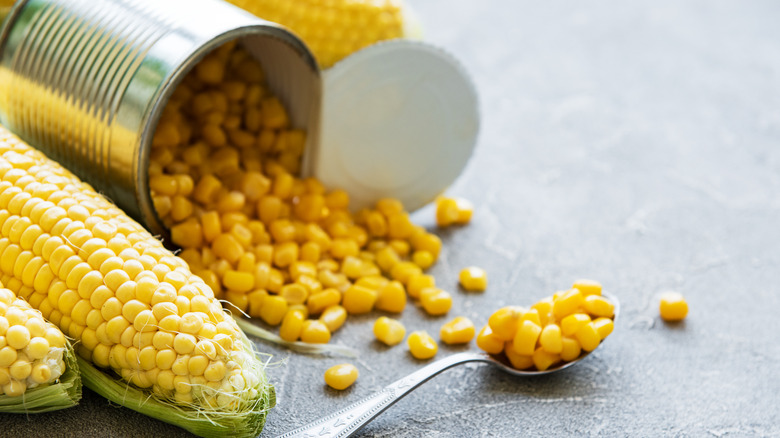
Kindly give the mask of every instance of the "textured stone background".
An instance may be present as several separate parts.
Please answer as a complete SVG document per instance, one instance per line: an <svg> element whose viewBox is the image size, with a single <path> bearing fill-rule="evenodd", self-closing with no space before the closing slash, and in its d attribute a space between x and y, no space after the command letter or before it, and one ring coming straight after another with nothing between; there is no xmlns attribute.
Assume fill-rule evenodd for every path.
<svg viewBox="0 0 780 438"><path fill-rule="evenodd" d="M450 192L474 200L477 209L471 226L441 232L446 246L434 272L440 284L454 292L456 302L450 315L466 315L481 325L495 308L510 303L524 304L568 286L577 277L594 277L622 301L623 312L611 339L586 361L562 373L535 379L514 378L482 365L464 365L440 375L398 403L362 431L363 436L415 437L420 436L780 436L777 321L780 249L780 29L777 25L780 5L771 1L682 1L626 2L621 0L536 2L509 0L481 1L411 0L426 27L426 38L455 54L473 75L481 96L484 124L475 157ZM371 340L371 316L352 319L333 341L361 349L359 383L340 394L323 386L321 372L342 359L301 356L263 346L286 363L268 371L279 391L279 404L269 417L264 436L274 436L350 404L422 366L402 346L384 349ZM85 389L84 403L74 409L42 416L0 416L1 436L184 436L181 430L112 405ZM678 325L663 324L657 317L657 295L667 288L685 293L691 308L688 320ZM484 294L468 294L456 289L457 270L472 263L486 267L492 284ZM426 329L436 334L444 318L428 318L411 305L402 318L409 329ZM432 225L432 209L426 208L414 215L418 223ZM441 347L440 357L460 349Z"/></svg>

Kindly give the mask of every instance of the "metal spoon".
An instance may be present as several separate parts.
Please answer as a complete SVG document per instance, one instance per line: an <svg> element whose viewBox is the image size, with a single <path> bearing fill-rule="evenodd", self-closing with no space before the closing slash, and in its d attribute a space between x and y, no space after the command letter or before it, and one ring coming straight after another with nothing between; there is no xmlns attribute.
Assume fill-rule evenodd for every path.
<svg viewBox="0 0 780 438"><path fill-rule="evenodd" d="M517 376L537 376L554 373L573 366L581 361L591 353L585 353L577 359L543 371L527 371L515 369L501 358L480 352L464 352L452 355L434 362L407 376L390 384L380 391L339 411L282 435L278 438L350 437L396 402L423 383L442 372L454 366L469 362L484 362L497 367L505 372ZM615 313L613 319L617 318L619 311L619 303L614 296L602 294L615 305Z"/></svg>

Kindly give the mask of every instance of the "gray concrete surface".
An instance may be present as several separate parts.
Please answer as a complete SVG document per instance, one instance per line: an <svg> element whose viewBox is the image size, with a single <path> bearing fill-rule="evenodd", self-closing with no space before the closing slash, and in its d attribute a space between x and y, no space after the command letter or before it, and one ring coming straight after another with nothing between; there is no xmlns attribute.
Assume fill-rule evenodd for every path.
<svg viewBox="0 0 780 438"><path fill-rule="evenodd" d="M780 199L780 4L770 1L555 1L551 2L411 0L424 23L428 40L453 52L473 74L482 98L483 130L473 159L450 193L474 200L476 211L471 226L443 231L444 252L433 271L440 284L454 292L456 302L450 315L465 315L482 324L494 309L509 303L524 304L563 288L579 277L595 278L622 301L623 313L610 340L580 365L557 375L531 379L514 378L482 365L466 365L448 371L418 389L364 429L362 437L463 436L780 436L778 345ZM360 378L353 388L339 394L322 385L322 371L343 359L309 357L263 346L286 363L269 370L279 394L279 406L270 414L264 436L274 436L350 404L422 366L402 346L381 349L371 338L372 316L351 319L333 341L360 349ZM76 409L40 416L0 416L1 436L185 436L179 429L112 405L86 390L84 402ZM686 295L692 310L684 323L669 326L657 317L657 296L668 288ZM484 294L469 294L456 289L457 270L469 264L483 265L490 274L490 287ZM437 332L445 318L429 318L411 305L401 318L408 328ZM415 215L416 222L432 226L432 210L426 207ZM442 347L439 356L462 350Z"/></svg>

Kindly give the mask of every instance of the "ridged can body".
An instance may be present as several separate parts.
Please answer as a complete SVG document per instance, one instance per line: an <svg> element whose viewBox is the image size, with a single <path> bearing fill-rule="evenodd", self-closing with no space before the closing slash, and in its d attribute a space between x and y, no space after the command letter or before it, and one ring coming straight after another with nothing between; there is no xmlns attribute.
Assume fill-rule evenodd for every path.
<svg viewBox="0 0 780 438"><path fill-rule="evenodd" d="M320 73L313 57L303 43L288 31L218 0L19 0L11 11L0 33L0 123L85 180L156 234L166 238L167 231L155 213L148 187L148 166L153 133L166 102L188 71L210 51L229 41L239 39L243 45L264 67L269 86L287 106L294 126L309 131L308 143L314 142L318 131L321 85Z"/></svg>

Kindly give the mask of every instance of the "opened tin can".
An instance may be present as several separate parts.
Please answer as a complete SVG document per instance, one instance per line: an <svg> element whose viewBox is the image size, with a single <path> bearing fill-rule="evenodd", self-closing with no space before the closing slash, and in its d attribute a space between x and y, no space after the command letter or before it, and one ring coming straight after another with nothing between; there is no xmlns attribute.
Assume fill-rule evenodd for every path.
<svg viewBox="0 0 780 438"><path fill-rule="evenodd" d="M19 0L11 11L0 33L0 123L75 173L156 234L166 238L168 233L155 212L148 187L148 169L152 137L162 111L170 96L192 67L209 52L230 41L237 40L263 66L269 86L282 101L289 113L292 125L309 133L307 142L315 142L318 130L322 80L316 62L304 44L294 35L277 25L260 19L226 3L213 0Z"/></svg>

